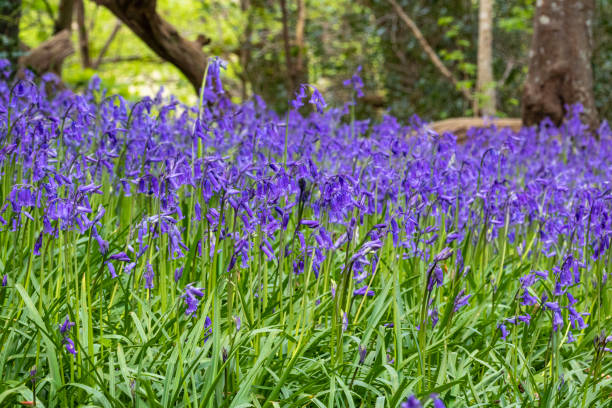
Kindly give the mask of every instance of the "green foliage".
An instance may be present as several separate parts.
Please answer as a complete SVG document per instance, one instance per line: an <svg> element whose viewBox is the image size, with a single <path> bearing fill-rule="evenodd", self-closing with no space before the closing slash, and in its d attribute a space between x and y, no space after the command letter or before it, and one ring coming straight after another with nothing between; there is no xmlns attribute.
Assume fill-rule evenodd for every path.
<svg viewBox="0 0 612 408"><path fill-rule="evenodd" d="M341 85L361 64L366 95L380 98L393 114L405 120L415 113L427 119L466 115L472 107L452 85L442 78L411 33L390 9L387 0L320 0L306 2L307 15L304 52L308 81L322 90L333 104L351 100L351 93ZM293 92L288 89L280 13L277 1L253 0L245 11L239 1L205 0L158 0L158 12L178 28L180 33L188 39L195 39L199 33L206 35L212 42L203 48L207 54L220 56L229 62L226 85L234 100L259 93L276 111L284 112ZM477 2L469 0L404 0L398 2L415 21L428 41L464 86L476 82ZM194 103L197 98L191 86L178 70L158 57L126 27L122 27L96 71L103 83L130 100L157 93L160 86L185 102ZM494 49L494 76L496 80L498 112L503 116L520 116L520 100L528 59L535 0L514 0L509 2L495 2ZM594 31L595 49L593 58L596 104L602 117L610 119L612 87L612 37L610 0L598 0ZM23 0L21 27L21 40L30 47L36 46L51 35L59 1ZM109 11L89 0L85 2L92 60L96 59L114 27L116 20ZM82 71L78 51L63 64L63 81L78 90L93 73ZM376 116L382 113L376 105L364 103L357 108L357 117ZM297 10L295 2L288 2L290 37L293 42ZM292 43L291 54L295 57L299 49ZM78 41L76 31L72 37L76 48ZM242 51L248 56L243 64Z"/></svg>
<svg viewBox="0 0 612 408"><path fill-rule="evenodd" d="M533 19L534 9L533 4L533 0L523 0L521 5L512 6L508 14L504 17L499 18L498 23L498 27L502 30L509 32L515 31L531 33L531 23Z"/></svg>
<svg viewBox="0 0 612 408"><path fill-rule="evenodd" d="M565 369L563 382L553 375L546 315L528 325L514 326L508 339L502 341L495 327L501 316L515 313L520 276L530 269L551 269L554 261L541 257L533 265L502 238L489 244L482 241L464 251L465 265L472 268L468 285L475 294L468 309L454 314L451 307L461 284L452 259L447 262L449 281L436 290L435 301L440 310L440 323L426 332L424 343L414 328L418 323L427 266L424 262L405 260L387 239L376 275L369 284L378 289L375 298L356 298L347 331L339 335L339 354L334 355L334 329L327 324L335 309L328 278L341 268L344 257L331 255L321 269L319 281L312 278L312 271L294 277L289 267L253 257L250 267L235 276L221 270L217 261L197 260L195 268L185 268L184 282L201 281L203 276L219 273L216 285L207 289L208 296L195 318L184 317L180 290L171 273L179 262L170 260L165 247L152 254L158 282L166 291L148 291L137 284L140 271L109 280L94 242L68 230L44 249L41 257L33 257L31 246L41 226L30 224L18 240L11 232L1 237L0 268L13 270L8 287L0 288L0 304L17 306L0 308L0 339L3 345L0 355L0 406L33 399L28 372L37 366L36 385L40 406L164 407L251 406L377 406L393 408L412 391L422 398L434 391L444 396L447 406L547 406L566 407L603 405L612 383L607 379L591 383L592 341L597 332L597 324L586 330L574 345L564 345L555 350ZM106 217L101 230L114 232L111 247L118 250L129 241L129 222L149 203L108 194L94 199L92 208L102 205L116 213L116 217ZM66 353L57 328L67 315L76 325L73 332L78 352L76 357ZM264 273L276 284L268 290L269 307L262 307L257 284ZM212 316L217 303L226 319L216 318L211 339L206 333L205 316ZM588 308L596 290L585 284L587 294L576 308ZM503 270L495 297L488 275ZM358 346L367 347L365 362L359 365ZM606 266L599 261L589 273L597 275ZM602 363L601 372L609 372L612 363L609 358ZM242 328L237 331L233 315L242 318ZM610 316L603 318L600 327L610 327ZM279 268L285 270L278 281ZM527 239L534 238L535 228Z"/></svg>

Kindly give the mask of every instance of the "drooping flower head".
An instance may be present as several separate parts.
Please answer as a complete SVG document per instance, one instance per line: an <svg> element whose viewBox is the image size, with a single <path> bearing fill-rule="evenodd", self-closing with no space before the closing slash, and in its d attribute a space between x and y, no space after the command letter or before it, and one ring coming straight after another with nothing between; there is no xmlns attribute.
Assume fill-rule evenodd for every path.
<svg viewBox="0 0 612 408"><path fill-rule="evenodd" d="M411 395L405 400L407 401L402 402L401 407L402 408L422 408L422 406L421 402L417 399L415 395Z"/></svg>
<svg viewBox="0 0 612 408"><path fill-rule="evenodd" d="M68 337L64 337L62 341L62 342L65 346L67 351L71 354L76 355L77 353L73 340Z"/></svg>
<svg viewBox="0 0 612 408"><path fill-rule="evenodd" d="M202 288L193 287L193 283L189 283L184 287L184 292L181 296L184 300L187 307L184 313L189 316L197 312L197 310L199 303L199 298L203 297L204 293Z"/></svg>
<svg viewBox="0 0 612 408"><path fill-rule="evenodd" d="M67 351L75 356L77 353L74 343L72 339L68 337L68 333L75 323L70 321L68 315L65 320L59 327L60 334L63 336L62 340L62 344L65 345Z"/></svg>
<svg viewBox="0 0 612 408"><path fill-rule="evenodd" d="M152 265L148 262L147 262L146 266L146 270L144 274L145 282L145 289L152 289L154 288L154 284L153 282L155 274L154 273Z"/></svg>
<svg viewBox="0 0 612 408"><path fill-rule="evenodd" d="M455 297L454 308L454 312L456 312L463 307L469 304L469 299L470 299L472 295L465 295L465 291L463 288L458 294L456 298Z"/></svg>
<svg viewBox="0 0 612 408"><path fill-rule="evenodd" d="M308 84L302 84L298 89L295 95L295 98L291 101L291 105L293 109L297 110L304 105L304 100L307 96L306 90L309 88L312 90L311 96L308 102L314 105L318 113L322 114L327 105L322 95L317 88L312 85Z"/></svg>
<svg viewBox="0 0 612 408"><path fill-rule="evenodd" d="M70 321L68 316L67 315L65 321L61 324L59 328L60 334L65 335L75 324L75 323Z"/></svg>
<svg viewBox="0 0 612 408"><path fill-rule="evenodd" d="M367 350L365 346L360 345L358 351L359 349L359 364L362 365L364 364L367 354Z"/></svg>
<svg viewBox="0 0 612 408"><path fill-rule="evenodd" d="M350 79L344 81L343 84L346 87L352 87L356 94L357 98L363 97L364 95L362 90L364 86L363 82L359 74L362 70L362 66L360 64Z"/></svg>

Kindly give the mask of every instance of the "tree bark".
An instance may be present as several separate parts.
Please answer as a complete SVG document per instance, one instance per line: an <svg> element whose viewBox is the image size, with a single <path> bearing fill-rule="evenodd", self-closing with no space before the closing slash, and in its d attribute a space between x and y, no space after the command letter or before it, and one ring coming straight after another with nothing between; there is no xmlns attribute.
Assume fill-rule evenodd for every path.
<svg viewBox="0 0 612 408"><path fill-rule="evenodd" d="M496 110L496 105L495 84L493 74L493 61L492 54L493 32L493 4L494 0L480 0L479 5L478 47L476 96L474 99L474 113L486 116L491 116L495 114Z"/></svg>
<svg viewBox="0 0 612 408"><path fill-rule="evenodd" d="M251 56L251 49L253 25L253 11L250 7L250 0L241 0L241 11L246 14L247 22L242 41L241 42L239 54L240 60L241 71L239 75L241 82L241 89L242 99L246 101L248 94L248 87Z"/></svg>
<svg viewBox="0 0 612 408"><path fill-rule="evenodd" d="M85 12L83 0L76 0L75 6L76 10L76 16L78 28L79 46L82 64L83 68L87 68L91 67L91 63L87 29L85 25Z"/></svg>
<svg viewBox="0 0 612 408"><path fill-rule="evenodd" d="M19 45L19 23L21 15L21 0L8 0L0 2L0 42L4 44L4 45L0 51L0 58L5 58L9 60L14 72L19 56L21 53Z"/></svg>
<svg viewBox="0 0 612 408"><path fill-rule="evenodd" d="M58 12L58 16L55 22L54 27L54 34L56 34L63 30L71 30L71 24L73 15L74 5L74 0L61 0L59 5Z"/></svg>
<svg viewBox="0 0 612 408"><path fill-rule="evenodd" d="M305 0L297 0L297 18L295 31L297 52L294 69L295 84L308 83L308 75L305 54L306 46L305 39L306 9Z"/></svg>
<svg viewBox="0 0 612 408"><path fill-rule="evenodd" d="M593 131L599 123L593 95L593 76L591 62L593 43L591 29L594 17L594 0L538 0L535 13L533 38L530 53L529 70L524 89L522 112L523 122L527 125L539 124L546 116L558 125L563 121L565 104L580 103L584 106L583 119Z"/></svg>
<svg viewBox="0 0 612 408"><path fill-rule="evenodd" d="M287 82L288 92L290 94L301 84L308 82L304 51L305 49L305 35L306 9L304 0L297 0L297 14L295 30L295 43L292 43L289 33L289 12L286 0L280 0L282 16L282 32L284 49L286 57Z"/></svg>
<svg viewBox="0 0 612 408"><path fill-rule="evenodd" d="M74 8L74 4L75 0L60 0L57 17L55 21L53 34L55 35L65 31L70 32L72 28L72 23ZM60 78L61 74L64 57L65 56L59 55L60 58L54 60L52 64L50 64L52 71ZM75 51L73 49L68 55L72 54ZM62 41L57 44L60 45Z"/></svg>
<svg viewBox="0 0 612 408"><path fill-rule="evenodd" d="M65 58L74 53L73 45L70 39L70 32L67 30L63 30L42 43L38 46L19 59L19 65L24 68L29 68L39 74L49 72L53 72L57 73L60 66Z"/></svg>
<svg viewBox="0 0 612 408"><path fill-rule="evenodd" d="M162 18L156 11L156 0L93 0L98 4L102 5L108 9L126 25L160 57L176 66L186 77L198 93L201 86L208 59L198 43L184 38L179 34L175 27Z"/></svg>
<svg viewBox="0 0 612 408"><path fill-rule="evenodd" d="M286 67L287 75L287 90L290 97L295 89L297 84L294 83L293 66L290 43L289 33L288 24L289 26L288 17L288 12L286 2L286 0L279 0L281 9L282 17L282 33L285 56Z"/></svg>

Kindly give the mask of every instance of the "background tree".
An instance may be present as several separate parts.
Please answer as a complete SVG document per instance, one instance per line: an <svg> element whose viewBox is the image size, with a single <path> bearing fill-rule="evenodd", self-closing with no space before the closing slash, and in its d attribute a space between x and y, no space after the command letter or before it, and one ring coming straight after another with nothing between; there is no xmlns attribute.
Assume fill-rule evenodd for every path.
<svg viewBox="0 0 612 408"><path fill-rule="evenodd" d="M75 0L60 0L58 10L57 17L55 21L53 34L56 34L63 30L70 30L72 25L74 8Z"/></svg>
<svg viewBox="0 0 612 408"><path fill-rule="evenodd" d="M550 117L554 123L558 124L563 120L566 104L582 103L584 110L584 118L593 130L598 126L598 115L595 105L593 89L593 75L591 63L593 48L592 27L594 23L595 0L539 0L536 6L533 37L529 65L529 73L525 84L523 100L523 122L529 125L538 124L546 117Z"/></svg>
<svg viewBox="0 0 612 408"><path fill-rule="evenodd" d="M295 39L290 38L289 29L289 12L286 0L279 0L282 16L282 32L285 58L286 68L286 80L289 94L293 93L301 83L308 83L308 75L304 59L305 47L304 33L305 27L306 13L305 0L296 0L297 14L295 25Z"/></svg>
<svg viewBox="0 0 612 408"><path fill-rule="evenodd" d="M476 114L480 113L486 116L494 115L496 111L496 104L495 85L493 73L493 8L494 0L479 0L478 28L478 43L476 93L474 111Z"/></svg>
<svg viewBox="0 0 612 408"><path fill-rule="evenodd" d="M87 68L91 67L91 63L89 46L89 42L87 28L85 22L85 8L83 0L75 0L75 6L76 18L78 29L79 49L83 68Z"/></svg>
<svg viewBox="0 0 612 408"><path fill-rule="evenodd" d="M594 96L596 108L601 119L606 119L610 121L612 118L612 0L597 0L595 12L596 17L593 23L593 50L592 63L594 79Z"/></svg>
<svg viewBox="0 0 612 408"><path fill-rule="evenodd" d="M357 118L376 118L388 112L405 121L415 114L427 120L474 115L475 106L464 94L477 95L478 74L479 2L472 0L394 0L418 28L443 65L456 79L456 85L442 75L411 30L387 0L286 0L286 22L291 70L286 65L282 12L279 0L155 0L155 14L174 28L179 36L197 46L203 55L217 55L228 61L228 68L224 75L224 85L236 100L259 94L270 108L283 113L292 94L286 83L289 73L301 65L302 71L291 82L310 82L322 91L330 104L339 105L352 98L351 90L342 85L361 64L365 96L356 107ZM76 91L86 86L92 75L99 75L105 87L132 100L157 93L160 86L186 103L196 103L195 87L176 66L166 60L108 9L93 0L83 1L83 14L79 8L80 0L74 0L72 31L66 40L80 51L65 58L62 65L62 80ZM496 115L516 117L521 115L522 87L526 79L534 18L535 0L513 0L495 3L493 25L491 62L496 94ZM603 119L612 117L612 0L595 0L596 17L593 21L593 69L595 105ZM36 48L54 36L62 0L23 0L19 33L24 50ZM133 0L130 5L152 4L144 0ZM205 41L195 41L202 32L206 34ZM91 64L83 62L88 53ZM116 0L123 5L127 0Z"/></svg>

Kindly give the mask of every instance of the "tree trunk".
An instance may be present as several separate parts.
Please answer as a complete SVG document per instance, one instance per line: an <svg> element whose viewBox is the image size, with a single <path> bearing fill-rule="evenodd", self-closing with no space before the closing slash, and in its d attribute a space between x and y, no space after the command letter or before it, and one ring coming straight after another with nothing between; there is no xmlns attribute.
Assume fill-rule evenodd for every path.
<svg viewBox="0 0 612 408"><path fill-rule="evenodd" d="M0 43L4 45L0 51L0 58L6 58L11 64L14 72L20 53L21 55L19 44L19 24L21 13L21 0L6 0L4 1L0 1Z"/></svg>
<svg viewBox="0 0 612 408"><path fill-rule="evenodd" d="M494 82L492 62L493 22L493 4L494 0L480 0L479 5L478 47L476 96L474 99L474 113L486 116L491 116L495 114L496 110L495 82Z"/></svg>
<svg viewBox="0 0 612 408"><path fill-rule="evenodd" d="M591 64L592 44L591 29L594 17L594 0L538 0L535 14L533 36L530 54L529 69L523 95L522 118L526 125L538 125L543 118L548 117L558 126L564 118L564 105L580 103L584 106L583 119L594 131L599 123L593 95L593 76Z"/></svg>
<svg viewBox="0 0 612 408"><path fill-rule="evenodd" d="M65 31L69 33L72 28L72 23L74 8L74 4L75 0L61 0L58 9L58 15L55 21L53 34L56 35ZM59 77L61 77L62 66L65 57L60 55L61 58L55 59L50 65L52 73L53 72ZM73 54L72 46L70 46L72 51L67 55ZM70 41L70 36L68 36L68 40ZM60 45L61 42L57 44Z"/></svg>
<svg viewBox="0 0 612 408"><path fill-rule="evenodd" d="M305 54L306 47L305 40L306 10L305 0L297 0L297 17L295 34L296 38L297 55L295 61L294 72L295 84L308 83L308 75Z"/></svg>
<svg viewBox="0 0 612 408"><path fill-rule="evenodd" d="M73 15L74 5L74 0L61 0L59 5L58 12L58 16L55 22L54 27L54 34L56 34L63 30L71 30L71 24Z"/></svg>
<svg viewBox="0 0 612 408"><path fill-rule="evenodd" d="M201 86L207 63L207 58L199 43L183 38L174 27L160 16L156 11L156 0L95 0L95 2L106 7L127 26L160 57L176 66L185 76L193 86L197 94Z"/></svg>
<svg viewBox="0 0 612 408"><path fill-rule="evenodd" d="M87 29L85 25L85 12L83 0L76 0L76 4L75 4L78 28L79 46L82 63L83 68L87 68L91 67L91 62L89 48L88 36Z"/></svg>
<svg viewBox="0 0 612 408"><path fill-rule="evenodd" d="M241 89L242 99L246 100L248 96L248 88L250 67L253 24L253 11L250 7L250 0L241 0L241 11L246 14L247 18L246 29L245 27L244 35L240 47L240 59L241 73L239 74L241 82Z"/></svg>
<svg viewBox="0 0 612 408"><path fill-rule="evenodd" d="M289 34L288 25L289 25L288 18L288 12L286 2L286 0L280 0L281 11L282 15L282 33L285 56L286 67L287 87L287 91L290 98L297 85L294 81L293 66Z"/></svg>

